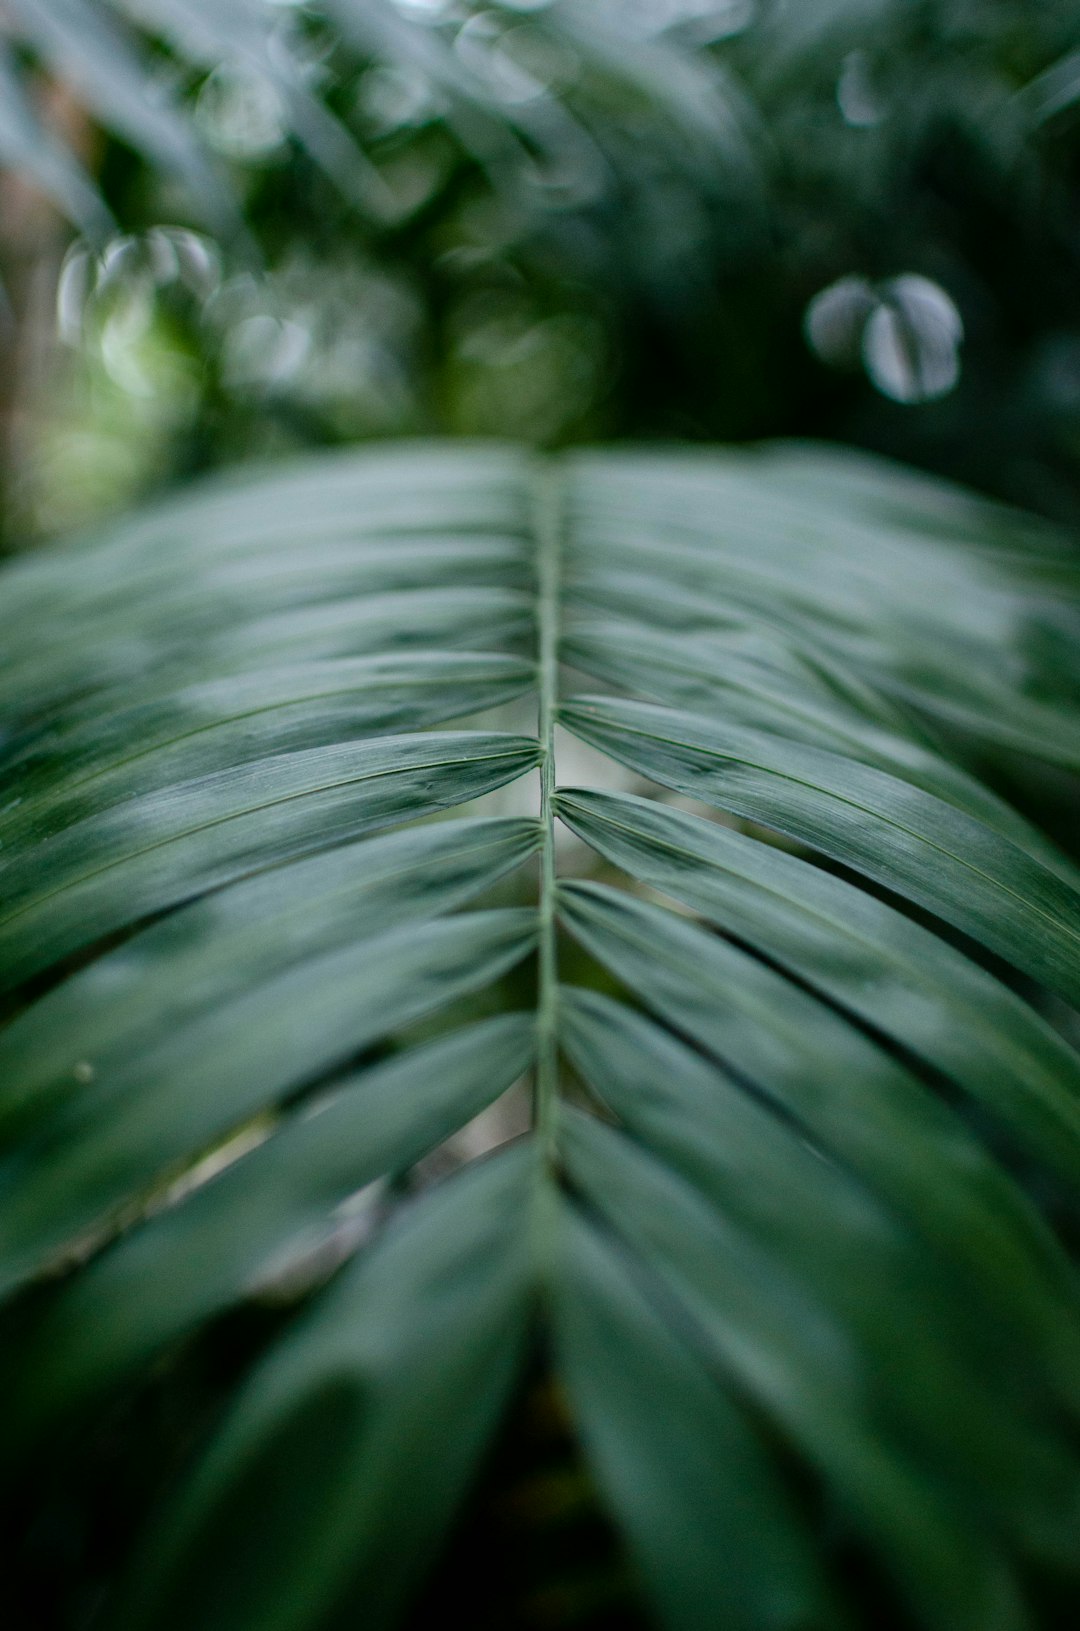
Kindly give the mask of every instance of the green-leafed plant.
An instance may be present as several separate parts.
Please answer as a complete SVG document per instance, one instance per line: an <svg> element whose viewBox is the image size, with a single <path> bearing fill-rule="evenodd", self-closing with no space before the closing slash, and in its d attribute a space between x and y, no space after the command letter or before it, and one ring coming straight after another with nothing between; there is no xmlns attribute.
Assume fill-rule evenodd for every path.
<svg viewBox="0 0 1080 1631"><path fill-rule="evenodd" d="M18 1492L28 1463L62 1458L86 1422L208 1324L274 1289L297 1297L217 1420L162 1475L158 1512L87 1623L120 1631L282 1631L400 1624L436 1561L530 1367L552 1378L654 1622L673 1631L820 1631L895 1623L937 1631L1016 1631L1055 1619L1080 1588L1080 1295L1069 1247L1080 1195L1080 1059L1066 1038L1080 991L1080 896L1075 868L989 786L1040 764L1060 778L1080 769L1076 553L1038 524L857 456L793 448L738 454L589 453L547 461L506 447L422 445L331 458L182 495L159 510L8 566L1 584L0 966L8 1016L0 1037L0 1278L9 1303L1 1442L7 1489ZM531 1128L454 1171L451 1137L530 1082Z"/></svg>

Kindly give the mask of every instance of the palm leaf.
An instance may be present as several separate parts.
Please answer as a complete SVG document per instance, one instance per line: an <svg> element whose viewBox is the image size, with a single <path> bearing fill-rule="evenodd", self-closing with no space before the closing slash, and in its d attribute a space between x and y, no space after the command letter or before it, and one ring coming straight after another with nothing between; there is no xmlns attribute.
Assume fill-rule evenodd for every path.
<svg viewBox="0 0 1080 1631"><path fill-rule="evenodd" d="M47 548L4 572L0 958L0 1287L11 1304L0 1453L9 1479L203 1326L288 1278L309 1288L147 1527L101 1624L263 1631L400 1623L443 1545L530 1362L544 1357L656 1623L682 1631L875 1624L859 1571L887 1581L905 1626L1011 1631L1039 1623L1040 1604L1080 1586L1080 1298L1070 1245L1080 1190L1080 1062L1059 1018L1080 996L1080 892L1073 864L971 769L1033 759L1075 769L1080 712L1064 641L1076 625L1080 572L1069 545L1039 525L888 467L790 447L743 454L580 454L546 462L509 448L420 445L331 458L202 488L94 537ZM426 1158L530 1076L533 1130L432 1184ZM596 786L561 786L564 731L607 762ZM539 768L539 818L517 795ZM318 1290L323 1253L345 1264Z"/></svg>

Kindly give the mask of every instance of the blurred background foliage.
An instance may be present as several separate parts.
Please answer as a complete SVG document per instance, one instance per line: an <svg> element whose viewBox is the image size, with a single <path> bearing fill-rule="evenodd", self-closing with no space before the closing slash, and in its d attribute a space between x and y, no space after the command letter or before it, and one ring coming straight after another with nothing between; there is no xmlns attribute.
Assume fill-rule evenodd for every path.
<svg viewBox="0 0 1080 1631"><path fill-rule="evenodd" d="M1080 517L1080 8L1071 0L595 0L2 0L0 17L0 277L4 287L2 396L5 530L9 543L90 518L199 468L300 448L402 434L510 435L545 444L628 437L734 440L788 434L847 440L920 463L1069 521Z"/></svg>

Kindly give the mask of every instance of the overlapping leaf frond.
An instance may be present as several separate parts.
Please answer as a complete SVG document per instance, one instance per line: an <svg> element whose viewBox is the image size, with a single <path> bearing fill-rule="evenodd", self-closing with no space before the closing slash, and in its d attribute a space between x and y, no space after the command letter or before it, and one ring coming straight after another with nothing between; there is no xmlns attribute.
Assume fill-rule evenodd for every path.
<svg viewBox="0 0 1080 1631"><path fill-rule="evenodd" d="M1036 524L872 462L793 447L738 454L580 454L546 462L509 448L423 445L324 459L222 484L7 568L3 578L0 974L0 1287L22 1312L4 1362L6 1475L191 1333L332 1248L347 1260L265 1352L149 1529L102 1623L158 1631L317 1631L359 1612L370 1627L398 1624L445 1539L529 1362L549 1366L656 1622L679 1631L868 1625L859 1580L886 1580L901 1624L941 1631L1018 1631L1080 1580L1080 1297L1071 1249L1080 1190L1080 1062L1061 1016L1080 1003L1080 892L1073 864L968 768L1040 760L1067 774L1080 766L1075 646L1080 574L1070 547ZM416 1165L528 1079L533 1127L431 1186ZM563 753L598 770L592 786L563 785Z"/></svg>

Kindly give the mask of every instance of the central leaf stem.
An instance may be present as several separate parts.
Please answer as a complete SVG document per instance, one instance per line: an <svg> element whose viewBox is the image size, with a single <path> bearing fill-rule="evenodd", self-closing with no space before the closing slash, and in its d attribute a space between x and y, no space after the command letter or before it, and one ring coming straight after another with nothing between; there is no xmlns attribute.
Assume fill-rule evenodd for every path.
<svg viewBox="0 0 1080 1631"><path fill-rule="evenodd" d="M558 978L556 936L556 883L554 824L555 765L554 738L557 704L559 633L559 593L561 538L559 491L554 471L542 468L535 477L533 491L533 528L537 551L538 607L538 734L542 755L540 770L541 791L540 810L541 827L537 1016L537 1056L534 1105L534 1127L546 1158L553 1159L558 1108Z"/></svg>

